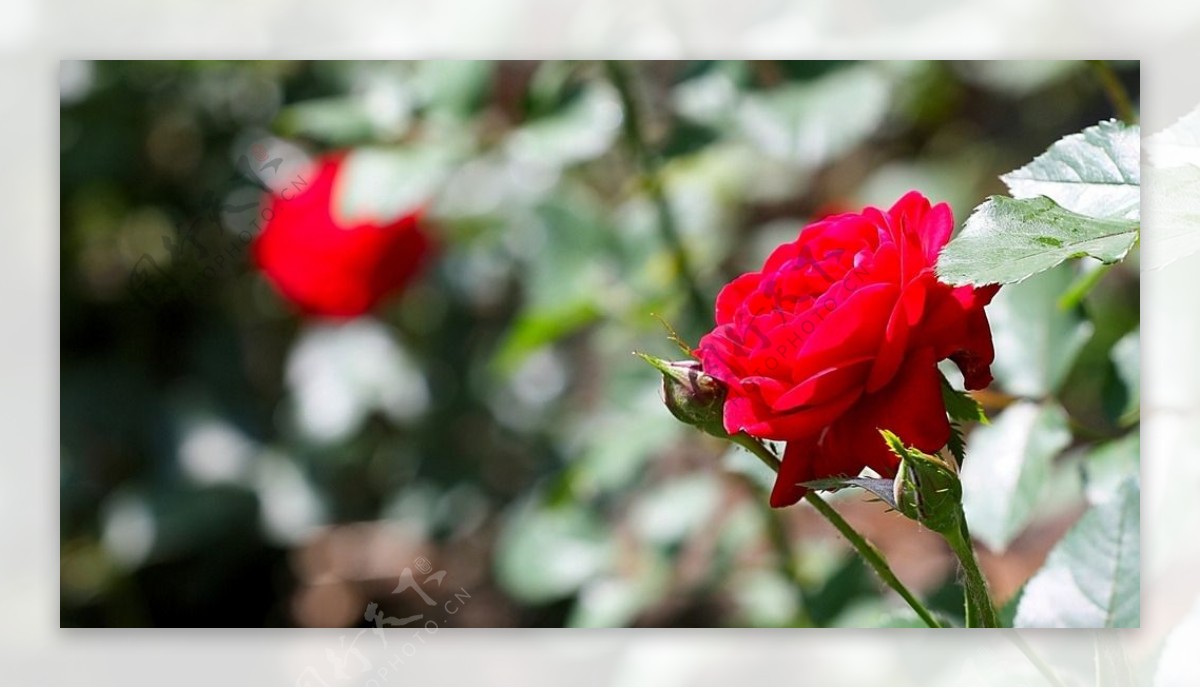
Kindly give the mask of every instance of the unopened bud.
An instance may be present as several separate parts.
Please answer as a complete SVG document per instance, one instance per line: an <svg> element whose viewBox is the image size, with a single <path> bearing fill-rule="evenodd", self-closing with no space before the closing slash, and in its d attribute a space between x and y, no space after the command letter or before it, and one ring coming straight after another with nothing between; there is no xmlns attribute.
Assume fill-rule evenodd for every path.
<svg viewBox="0 0 1200 688"><path fill-rule="evenodd" d="M940 458L903 445L902 440L889 431L881 431L889 447L901 460L893 488L897 510L933 531L944 534L958 528L961 511L962 487L956 467Z"/></svg>
<svg viewBox="0 0 1200 688"><path fill-rule="evenodd" d="M636 354L661 371L663 378L662 396L667 409L679 420L720 438L727 438L723 423L723 408L726 396L725 385L718 380L704 373L700 363L694 360L676 361L667 361L643 354Z"/></svg>

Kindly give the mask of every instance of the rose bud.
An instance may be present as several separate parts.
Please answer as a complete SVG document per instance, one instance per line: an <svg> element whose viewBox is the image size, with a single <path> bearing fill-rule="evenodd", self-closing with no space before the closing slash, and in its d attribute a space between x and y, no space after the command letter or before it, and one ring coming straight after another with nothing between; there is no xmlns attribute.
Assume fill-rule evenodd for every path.
<svg viewBox="0 0 1200 688"><path fill-rule="evenodd" d="M704 373L699 362L691 360L669 362L639 352L638 355L659 370L663 377L662 396L667 409L681 422L691 425L719 438L727 438L728 434L724 431L722 415L726 394L725 386L714 378Z"/></svg>
<svg viewBox="0 0 1200 688"><path fill-rule="evenodd" d="M889 448L901 459L894 484L894 496L897 510L931 530L940 533L949 533L958 528L963 488L954 464L940 458L903 445L902 441L894 434L887 431L880 431Z"/></svg>

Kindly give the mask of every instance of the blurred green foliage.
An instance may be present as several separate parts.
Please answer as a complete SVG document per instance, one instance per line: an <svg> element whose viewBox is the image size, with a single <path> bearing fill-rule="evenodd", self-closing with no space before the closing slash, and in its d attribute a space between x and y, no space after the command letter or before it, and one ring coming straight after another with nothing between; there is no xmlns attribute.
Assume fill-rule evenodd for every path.
<svg viewBox="0 0 1200 688"><path fill-rule="evenodd" d="M622 104L602 65L590 62L260 63L101 62L64 64L61 119L61 621L64 626L129 625L182 626L362 625L369 601L396 618L419 612L420 600L391 593L401 570L423 556L473 595L456 625L903 625L908 622L862 565L801 510L765 510L755 460L675 423L658 400L658 376L629 352L672 353L654 313L692 339L712 324L689 315L671 244L663 239L653 198L622 134ZM822 212L891 203L910 188L951 203L960 222L986 195L1004 191L997 175L1020 167L1061 137L1113 115L1096 80L1083 63L710 62L628 64L648 150L660 168L659 184L705 298ZM426 195L439 256L420 281L373 317L342 325L296 318L247 263L244 245L213 212L213 201L255 200L259 181L239 171L239 159L261 140L300 146L311 152L354 147L344 209L385 216ZM1057 440L1039 465L1038 494L1006 499L1055 507L1020 514L994 537L1008 541L1034 523L1081 507L1085 472L1117 460L1085 451L1098 439L1121 436L1137 421L1137 259L1106 272L1080 301L1063 310L1055 298L1086 267L1076 262L1000 293L991 309L1000 358L989 412L1008 404L1008 395L1061 406ZM939 610L954 617L955 574L944 561L911 561ZM208 257L171 251L198 220ZM149 292L130 276L147 255L157 272ZM1137 64L1117 64L1119 76L1137 97ZM793 547L788 561L780 560L771 542L779 528ZM898 519L871 507L862 518Z"/></svg>

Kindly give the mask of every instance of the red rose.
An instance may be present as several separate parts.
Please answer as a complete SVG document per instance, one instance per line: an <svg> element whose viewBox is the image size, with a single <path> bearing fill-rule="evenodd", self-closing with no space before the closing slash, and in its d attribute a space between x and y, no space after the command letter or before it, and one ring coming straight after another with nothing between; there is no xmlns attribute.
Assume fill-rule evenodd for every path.
<svg viewBox="0 0 1200 688"><path fill-rule="evenodd" d="M726 431L787 442L781 469L771 496L772 507L795 504L807 492L799 483L832 476L857 475L866 465L886 477L894 477L899 464L876 429L893 430L905 443L931 453L943 448L950 433L936 362L949 357L962 369L969 390L989 385L993 351L990 328L983 309L999 286L954 288L938 281L933 267L953 229L952 213L945 203L932 207L926 198L914 190L885 212L868 206L863 212L835 215L805 227L796 241L778 247L760 271L742 275L726 286L716 299L716 329L702 338L696 353L706 372L729 386L723 416Z"/></svg>
<svg viewBox="0 0 1200 688"><path fill-rule="evenodd" d="M315 161L306 187L303 178L272 197L265 227L255 240L252 250L255 261L279 292L307 314L334 317L353 317L368 312L385 299L402 290L416 272L430 248L430 241L419 226L419 208L391 222L379 223L367 221L344 222L335 217L336 196L343 157L335 154Z"/></svg>

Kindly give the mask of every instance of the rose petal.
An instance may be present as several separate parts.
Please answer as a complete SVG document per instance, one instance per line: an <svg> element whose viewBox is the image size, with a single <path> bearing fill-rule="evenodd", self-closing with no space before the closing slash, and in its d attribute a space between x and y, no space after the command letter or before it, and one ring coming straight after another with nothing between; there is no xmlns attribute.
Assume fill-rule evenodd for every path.
<svg viewBox="0 0 1200 688"><path fill-rule="evenodd" d="M857 466L867 465L885 477L894 477L899 461L890 451L878 431L883 428L894 432L908 445L932 453L942 448L948 442L950 429L941 392L940 376L931 350L927 348L919 351L907 361L890 384L875 394L866 395L851 409L830 427L819 445L827 469L848 471Z"/></svg>
<svg viewBox="0 0 1200 688"><path fill-rule="evenodd" d="M740 276L725 286L717 296L715 307L715 320L718 325L724 325L732 322L736 311L745 303L747 299L758 287L762 277L761 273L748 273Z"/></svg>
<svg viewBox="0 0 1200 688"><path fill-rule="evenodd" d="M825 403L808 407L789 413L779 413L772 411L757 395L741 393L731 389L725 404L723 418L725 430L731 434L743 431L755 437L777 440L785 440L817 433L832 423L854 405L860 395L860 390L851 390Z"/></svg>
<svg viewBox="0 0 1200 688"><path fill-rule="evenodd" d="M932 208L925 218L921 234L921 242L927 265L931 266L936 265L937 259L941 250L949 240L953 230L954 223L951 208L945 203L939 203Z"/></svg>
<svg viewBox="0 0 1200 688"><path fill-rule="evenodd" d="M863 378L868 374L873 358L864 356L856 360L845 361L835 367L829 367L813 375L800 384L793 387L769 403L773 411L780 413L794 412L802 407L824 403L844 394L846 390L861 387Z"/></svg>
<svg viewBox="0 0 1200 688"><path fill-rule="evenodd" d="M779 471L770 496L770 506L776 508L786 507L796 503L805 496L808 490L799 484L818 478L812 458L816 453L816 441L814 437L806 437L788 441Z"/></svg>
<svg viewBox="0 0 1200 688"><path fill-rule="evenodd" d="M905 287L901 296L892 311L876 359L866 383L866 392L872 393L878 390L890 381L899 368L907 352L910 331L918 325L924 312L928 280L918 278Z"/></svg>
<svg viewBox="0 0 1200 688"><path fill-rule="evenodd" d="M840 301L830 294L837 307L825 314L825 298L819 300L817 306L803 320L790 324L802 334L808 326L804 323L812 323L816 326L806 340L795 362L799 378L804 379L839 362L877 353L887 323L899 291L895 285L879 283L860 287Z"/></svg>

